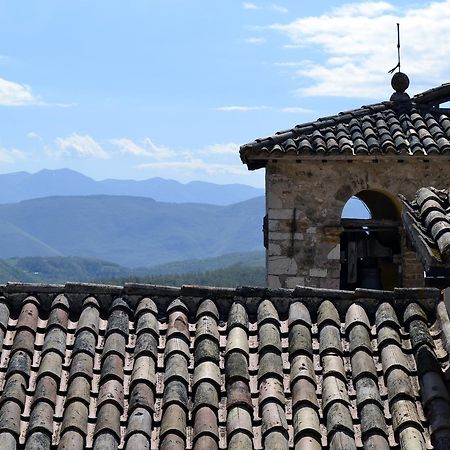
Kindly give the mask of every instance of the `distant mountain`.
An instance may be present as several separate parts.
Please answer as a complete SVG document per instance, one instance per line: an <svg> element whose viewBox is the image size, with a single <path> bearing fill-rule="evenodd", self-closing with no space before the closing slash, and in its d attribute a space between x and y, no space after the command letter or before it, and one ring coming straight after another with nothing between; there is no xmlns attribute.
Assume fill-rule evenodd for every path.
<svg viewBox="0 0 450 450"><path fill-rule="evenodd" d="M264 190L241 184L220 185L211 183L196 181L185 184L180 183L174 180L155 178L140 181L134 180L122 180L108 179L101 181L97 181L75 171L69 169L49 170L45 169L35 173L20 172L5 174L0 174L0 203L13 203L25 200L53 196L111 195L120 195L152 198L158 201L177 203L184 203L188 202L227 205L247 200L264 194Z"/></svg>
<svg viewBox="0 0 450 450"><path fill-rule="evenodd" d="M109 261L129 267L148 266L180 260L215 257L228 253L262 250L262 219L265 213L264 196L228 206L189 203L179 204L158 202L148 198L121 196L89 196L85 197L50 197L23 201L19 203L0 205L0 259L21 256L83 256Z"/></svg>

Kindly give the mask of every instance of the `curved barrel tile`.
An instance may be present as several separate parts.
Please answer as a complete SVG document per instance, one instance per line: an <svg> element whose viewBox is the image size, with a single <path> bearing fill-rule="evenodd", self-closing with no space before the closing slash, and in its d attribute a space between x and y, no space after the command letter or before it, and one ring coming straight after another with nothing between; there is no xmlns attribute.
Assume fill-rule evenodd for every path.
<svg viewBox="0 0 450 450"><path fill-rule="evenodd" d="M431 439L435 449L442 450L449 447L450 439L450 396L444 381L443 373L435 352L434 342L429 330L428 319L422 308L417 303L410 303L406 309L404 315L405 327L408 329L415 358L421 390L421 395L423 407L430 424Z"/></svg>
<svg viewBox="0 0 450 450"><path fill-rule="evenodd" d="M168 324L164 357L165 363L163 409L160 432L160 440L159 444L161 449L182 450L186 449L188 404L189 373L188 368L190 357L189 347L190 343L189 324L187 316L188 311L182 300L176 299L168 307Z"/></svg>
<svg viewBox="0 0 450 450"><path fill-rule="evenodd" d="M352 379L356 391L358 412L361 419L361 432L362 438L365 448L375 448L381 450L386 450L390 448L388 438L388 430L384 415L383 406L378 386L378 375L373 357L371 341L370 335L371 327L367 314L361 305L357 304L352 304L348 310L346 316L346 331L350 349L352 372Z"/></svg>
<svg viewBox="0 0 450 450"><path fill-rule="evenodd" d="M343 361L343 352L340 331L340 320L339 315L335 307L331 302L326 300L319 305L318 314L318 318L320 354L321 363L323 367L322 404L323 413L325 418L330 449L335 450L345 448L351 450L356 448L353 424L353 420L349 409L350 403L348 394L347 381Z"/></svg>
<svg viewBox="0 0 450 450"><path fill-rule="evenodd" d="M248 366L249 355L248 328L248 316L245 308L239 301L232 304L229 314L227 328L227 339L225 359L225 366L227 397L227 448L231 450L249 450L253 449L253 403L252 405L249 383L250 378Z"/></svg>
<svg viewBox="0 0 450 450"><path fill-rule="evenodd" d="M285 411L285 396L283 382L283 366L281 356L282 352L279 317L275 308L269 300L265 300L259 304L257 314L259 345L258 350L259 360L258 379L259 401L259 414L262 419L262 425L261 427L263 448L272 448L282 450L288 450L288 430Z"/></svg>
<svg viewBox="0 0 450 450"><path fill-rule="evenodd" d="M125 439L125 450L149 450L154 418L156 387L156 372L158 353L159 323L157 319L157 308L154 301L148 298L143 298L139 302L135 312L135 327L136 339L134 351L134 360L129 389L128 416Z"/></svg>
<svg viewBox="0 0 450 450"><path fill-rule="evenodd" d="M218 415L221 386L219 336L218 326L219 314L216 306L212 301L207 299L202 302L197 311L196 333L194 344L194 371L192 385L192 392L194 405L192 413L193 419L193 450L211 450L218 449L219 441Z"/></svg>
<svg viewBox="0 0 450 450"><path fill-rule="evenodd" d="M58 446L58 450L77 450L86 446L86 442L88 423L89 408L91 397L91 385L93 377L93 371L95 352L99 327L99 305L96 299L92 297L88 297L83 303L83 309L78 321L74 344L72 351L67 393L64 406L64 412L62 425L60 431L60 438Z"/></svg>
<svg viewBox="0 0 450 450"><path fill-rule="evenodd" d="M26 393L31 372L31 365L34 353L35 336L38 322L39 310L39 304L37 298L30 296L23 301L21 311L16 326L16 330L9 358L2 395L0 399L0 436L10 443L12 449L17 448L19 443L19 436L21 432L21 414L24 410L26 398Z"/></svg>
<svg viewBox="0 0 450 450"><path fill-rule="evenodd" d="M387 388L389 407L392 417L392 426L396 440L399 442L402 450L426 449L426 444L423 435L423 430L415 402L415 391L410 378L413 372L403 350L400 332L401 327L395 311L390 303L382 303L376 311L376 323L378 339L378 351L380 352L385 384Z"/></svg>

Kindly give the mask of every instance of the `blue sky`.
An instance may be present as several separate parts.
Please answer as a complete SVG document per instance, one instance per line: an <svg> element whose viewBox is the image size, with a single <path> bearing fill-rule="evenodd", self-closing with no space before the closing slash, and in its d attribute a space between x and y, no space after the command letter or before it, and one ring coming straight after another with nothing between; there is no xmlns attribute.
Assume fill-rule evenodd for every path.
<svg viewBox="0 0 450 450"><path fill-rule="evenodd" d="M67 1L41 0L30 2L3 0L0 4L0 173L69 167L97 179L166 177L185 182L196 179L221 183L236 182L263 186L263 171L250 173L241 165L238 154L239 145L310 120L370 103L388 99L391 93L389 69L396 64L396 22L400 20L402 33L402 68L411 78L410 94L450 81L450 1L423 2L266 1L256 2L200 0Z"/></svg>

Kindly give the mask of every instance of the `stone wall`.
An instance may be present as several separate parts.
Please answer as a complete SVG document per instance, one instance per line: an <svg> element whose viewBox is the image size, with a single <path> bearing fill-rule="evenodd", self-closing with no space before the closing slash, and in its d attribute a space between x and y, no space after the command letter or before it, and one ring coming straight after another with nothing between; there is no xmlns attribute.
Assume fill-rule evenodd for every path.
<svg viewBox="0 0 450 450"><path fill-rule="evenodd" d="M340 220L343 207L350 197L363 190L376 190L383 191L401 208L397 196L400 192L408 198L413 197L418 188L425 186L433 186L437 188L448 188L450 161L441 157L424 160L415 156L402 159L388 157L376 160L361 157L350 160L322 160L316 159L298 160L284 159L268 162L266 170L266 204L268 219L267 279L268 287L292 287L299 285L332 288L339 288L340 280L340 235L342 231ZM423 271L412 251L407 251L403 242L403 281L404 286L423 285Z"/></svg>

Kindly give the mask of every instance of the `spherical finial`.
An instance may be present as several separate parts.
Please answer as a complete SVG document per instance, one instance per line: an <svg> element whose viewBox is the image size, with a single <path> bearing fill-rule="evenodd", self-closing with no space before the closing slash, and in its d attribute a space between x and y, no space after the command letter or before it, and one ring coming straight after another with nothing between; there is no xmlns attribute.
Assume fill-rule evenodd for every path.
<svg viewBox="0 0 450 450"><path fill-rule="evenodd" d="M409 86L409 79L407 75L401 72L396 72L393 76L391 81L391 85L396 92L399 93L404 93Z"/></svg>

